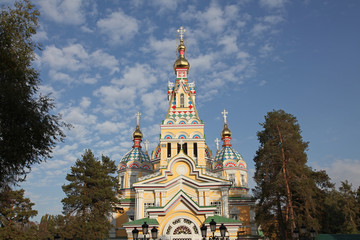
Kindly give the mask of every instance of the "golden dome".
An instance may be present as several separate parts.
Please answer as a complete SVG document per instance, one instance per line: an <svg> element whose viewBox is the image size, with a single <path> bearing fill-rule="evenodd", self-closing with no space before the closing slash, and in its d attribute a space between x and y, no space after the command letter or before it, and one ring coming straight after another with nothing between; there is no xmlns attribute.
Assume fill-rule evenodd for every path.
<svg viewBox="0 0 360 240"><path fill-rule="evenodd" d="M230 137L231 136L231 132L227 125L227 122L226 124L225 122L224 127L221 133L222 138L225 137Z"/></svg>
<svg viewBox="0 0 360 240"><path fill-rule="evenodd" d="M176 75L176 68L187 68L189 71L190 67L190 64L184 56L184 55L186 49L185 45L183 43L183 39L180 40L180 45L178 46L179 56L179 57L175 62L173 66Z"/></svg>
<svg viewBox="0 0 360 240"><path fill-rule="evenodd" d="M135 138L140 139L138 138L142 139L143 135L141 131L140 130L139 126L138 124L134 132L133 131L133 136L134 140Z"/></svg>

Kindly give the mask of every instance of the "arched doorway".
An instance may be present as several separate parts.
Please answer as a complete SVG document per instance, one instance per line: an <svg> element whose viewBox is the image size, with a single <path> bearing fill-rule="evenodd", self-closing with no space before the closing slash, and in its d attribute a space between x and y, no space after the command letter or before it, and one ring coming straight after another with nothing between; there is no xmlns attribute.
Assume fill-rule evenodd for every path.
<svg viewBox="0 0 360 240"><path fill-rule="evenodd" d="M179 218L175 218L169 221L165 227L162 235L167 237L166 238L166 239L175 240L194 240L201 239L201 234L199 226L193 221L190 219L186 217L181 217Z"/></svg>

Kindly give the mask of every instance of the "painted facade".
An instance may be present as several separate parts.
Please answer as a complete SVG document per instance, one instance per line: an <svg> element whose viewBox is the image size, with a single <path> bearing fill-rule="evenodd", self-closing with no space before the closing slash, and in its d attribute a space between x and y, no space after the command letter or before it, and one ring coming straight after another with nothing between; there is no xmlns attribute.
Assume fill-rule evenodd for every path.
<svg viewBox="0 0 360 240"><path fill-rule="evenodd" d="M141 226L146 221L150 229L157 226L159 238L164 239L201 239L201 227L204 223L208 228L207 237L211 235L209 223L213 218L217 223L217 231L222 222L227 228L227 236L234 240L239 234L256 235L253 212L254 202L249 195L247 168L246 163L240 154L231 146L231 131L229 130L226 111L222 112L224 119L224 127L221 133L221 138L223 143L221 149L217 138L217 150L214 156L205 141L204 124L198 114L195 103L196 93L195 83L188 83L188 77L190 65L185 56L186 48L183 41L184 29L179 28L180 42L178 48L179 56L173 65L176 77L175 82L168 82L168 95L169 107L165 118L160 126L161 132L159 144L149 156L147 143L144 151L141 145L143 135L140 129L140 114L137 114L137 126L133 134L133 147L121 160L118 166L118 173L121 192L119 197L121 203L117 206L113 216L114 229L110 233L110 238L125 239L132 239L132 230L136 227L140 232L138 237L142 237ZM215 235L220 236L219 231Z"/></svg>

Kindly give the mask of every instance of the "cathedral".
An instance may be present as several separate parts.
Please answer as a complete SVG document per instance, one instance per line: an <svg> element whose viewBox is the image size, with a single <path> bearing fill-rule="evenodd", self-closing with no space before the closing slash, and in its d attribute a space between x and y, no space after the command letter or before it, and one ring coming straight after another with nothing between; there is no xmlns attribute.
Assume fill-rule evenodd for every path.
<svg viewBox="0 0 360 240"><path fill-rule="evenodd" d="M137 124L133 134L133 146L120 161L118 167L118 176L120 188L120 202L116 207L112 217L112 223L114 227L110 234L110 239L134 239L134 231L138 233L139 238L143 238L142 226L145 222L149 229L157 229L159 239L174 239L179 240L202 239L205 230L207 237L220 236L221 225L226 227L225 236L230 239L256 239L257 231L254 216L254 208L255 202L249 195L247 168L246 163L240 154L231 146L231 133L228 121L228 111L223 111L224 126L221 132L222 147L220 149L220 140L216 139L217 148L214 155L205 142L204 124L199 115L195 104L196 98L195 82L188 82L190 64L185 57L186 48L183 40L185 29L180 27L179 32L178 58L173 65L176 77L174 82L168 82L168 110L164 119L160 125L160 137L158 146L149 154L147 140L142 148L143 134L140 127L140 113L136 114ZM151 234L144 234L147 239L151 238ZM215 229L209 228L216 223Z"/></svg>

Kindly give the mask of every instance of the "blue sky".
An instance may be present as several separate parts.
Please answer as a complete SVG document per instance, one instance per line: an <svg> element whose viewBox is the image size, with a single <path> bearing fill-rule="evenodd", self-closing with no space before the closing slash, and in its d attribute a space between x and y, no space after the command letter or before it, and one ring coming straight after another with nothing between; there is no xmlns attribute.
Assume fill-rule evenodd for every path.
<svg viewBox="0 0 360 240"><path fill-rule="evenodd" d="M20 186L26 189L26 196L30 197L39 213L37 220L46 213L59 214L62 209L61 200L64 196L61 187L65 182L65 177L76 160L88 147L98 156L107 155L118 164L121 158L132 146L131 135L135 125L134 113L138 111L142 112L141 126L144 138L150 140L150 150L157 145L160 131L159 126L167 111L167 82L176 80L172 66L176 58L176 30L182 25L187 29L186 42L188 59L191 65L189 81L196 81L197 93L196 105L201 119L205 122L206 140L210 148L215 151L214 139L220 136L223 125L221 111L225 108L229 113L228 119L233 139L233 145L243 156L248 165L250 183L254 170L253 158L259 145L256 135L267 112L278 108L297 116L304 140L309 141L308 164L316 169L325 169L335 183L348 179L356 187L360 185L360 148L359 144L360 122L360 64L359 60L360 52L360 2L356 0L336 1L307 0L299 1L276 0L242 1L174 1L161 0L145 1L135 0L131 1L33 0L41 13L39 31L35 37L42 45L43 50L37 52L37 60L34 64L41 73L41 93L51 93L56 102L56 111L62 113L64 120L75 126L67 134L66 140L54 149L54 157L45 163L34 166L25 183Z"/></svg>

